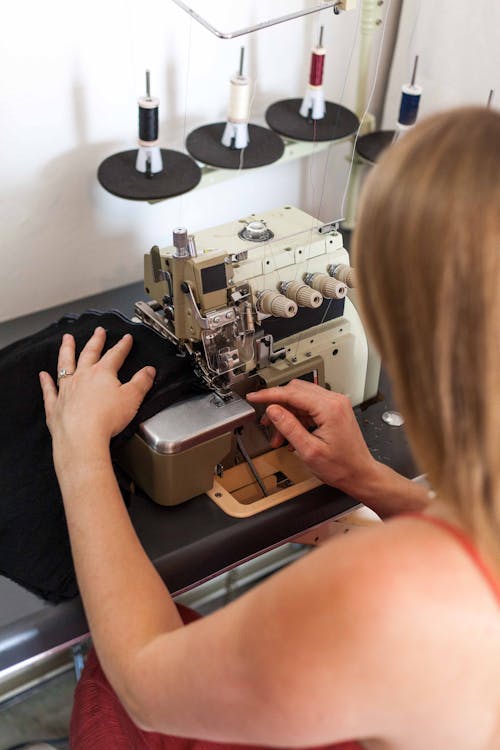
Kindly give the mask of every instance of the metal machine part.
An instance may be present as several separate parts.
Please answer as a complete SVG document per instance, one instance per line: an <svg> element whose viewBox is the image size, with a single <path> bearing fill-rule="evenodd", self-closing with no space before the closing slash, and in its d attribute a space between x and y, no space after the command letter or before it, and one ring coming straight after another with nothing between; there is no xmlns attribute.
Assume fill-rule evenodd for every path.
<svg viewBox="0 0 500 750"><path fill-rule="evenodd" d="M400 412L394 411L386 411L382 413L381 419L388 425L392 427L400 427L404 425L404 418Z"/></svg>
<svg viewBox="0 0 500 750"><path fill-rule="evenodd" d="M115 453L116 460L132 477L137 484L158 503L164 505L175 505L203 492L212 486L214 467L222 462L231 449L235 429L255 420L255 411L246 400L233 393L226 401L212 394L202 394L170 406L140 425L138 432Z"/></svg>
<svg viewBox="0 0 500 750"><path fill-rule="evenodd" d="M188 237L187 245L188 245L189 254L192 258L197 256L197 250L194 235L190 234Z"/></svg>
<svg viewBox="0 0 500 750"><path fill-rule="evenodd" d="M145 290L153 300L136 304L137 317L171 342L191 361L203 384L224 403L257 388L284 384L295 378L302 378L350 396L353 406L377 395L379 359L370 347L355 306L355 289L347 295L348 283L354 283L348 256L336 225L329 227L296 208L286 206L266 213L241 218L225 225L190 234L186 228L175 229L172 246L162 249L154 246L144 261ZM236 447L235 427L214 438L204 426L195 427L196 445L177 452L161 453L144 439L143 429L135 436L124 460L130 472L152 497L163 503L207 490L216 464L229 468L244 455ZM269 449L268 438L256 424L243 424L241 439L250 459ZM185 431L182 403L171 424L179 441ZM203 465L204 486L193 484L192 472L198 474L198 464ZM210 408L208 421L218 425L217 410ZM154 481L146 479L144 466L155 475ZM158 477L169 487L165 491Z"/></svg>
<svg viewBox="0 0 500 750"><path fill-rule="evenodd" d="M255 420L255 409L236 393L232 393L226 401L213 394L200 394L168 407L139 425L138 434L155 452L166 455L173 455L197 446L206 441L217 437L249 422Z"/></svg>
<svg viewBox="0 0 500 750"><path fill-rule="evenodd" d="M180 227L173 230L173 244L175 248L174 257L179 258L185 258L191 256L189 245L188 233L187 229L183 227Z"/></svg>
<svg viewBox="0 0 500 750"><path fill-rule="evenodd" d="M203 26L218 37L224 39L230 39L257 31L278 24L307 15L333 8L335 15L343 11L348 11L356 8L356 0L324 0L320 3L279 17L274 17L243 28L229 31L223 31L215 27L211 22L182 0L173 0L175 3Z"/></svg>
<svg viewBox="0 0 500 750"><path fill-rule="evenodd" d="M266 225L264 221L255 221L251 221L237 234L241 239L253 242L266 242L274 237L273 233Z"/></svg>

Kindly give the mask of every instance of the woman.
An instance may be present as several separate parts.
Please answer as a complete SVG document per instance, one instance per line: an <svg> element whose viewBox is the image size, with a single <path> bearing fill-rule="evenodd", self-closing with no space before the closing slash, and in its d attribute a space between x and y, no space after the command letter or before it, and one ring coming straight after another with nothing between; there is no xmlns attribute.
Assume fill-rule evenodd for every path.
<svg viewBox="0 0 500 750"><path fill-rule="evenodd" d="M57 366L75 374L60 381L59 393L47 373L40 374L48 422L53 438L54 460L63 495L79 584L94 642L103 669L124 710L92 660L76 694L73 747L193 747L193 743L172 737L276 747L362 747L368 750L494 750L500 746L500 425L499 413L500 323L497 297L500 286L500 115L474 107L436 116L421 123L386 154L367 180L354 249L365 321L390 373L416 458L427 473L436 494L430 501L421 488L374 461L364 444L347 399L302 382L249 395L251 402L268 403L267 416L276 429L275 444L286 438L316 475L361 500L390 521L362 534L333 540L218 612L184 627L174 603L142 550L127 515L113 475L108 440L126 426L152 383L153 372L147 367L122 386L115 377L132 344L127 337L100 359L106 333L98 328L75 365L74 341L65 336ZM81 712L85 682L96 692L93 716ZM115 714L109 720L99 713L99 699L113 694ZM311 435L296 414L314 421L317 429ZM106 740L106 721L113 722L113 741ZM134 729L125 711L143 731Z"/></svg>

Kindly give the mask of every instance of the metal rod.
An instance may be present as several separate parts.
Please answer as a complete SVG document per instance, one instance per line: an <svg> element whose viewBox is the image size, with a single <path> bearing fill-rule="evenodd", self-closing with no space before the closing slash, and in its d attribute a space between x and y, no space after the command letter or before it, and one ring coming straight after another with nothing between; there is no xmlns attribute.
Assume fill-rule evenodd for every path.
<svg viewBox="0 0 500 750"><path fill-rule="evenodd" d="M320 47L320 49L323 45L323 39L324 27L323 24L320 28L319 42L318 47Z"/></svg>
<svg viewBox="0 0 500 750"><path fill-rule="evenodd" d="M489 94L487 104L487 108L491 108L494 96L495 90L493 89L491 89Z"/></svg>
<svg viewBox="0 0 500 750"><path fill-rule="evenodd" d="M146 97L148 100L151 99L150 88L150 71L146 69Z"/></svg>
<svg viewBox="0 0 500 750"><path fill-rule="evenodd" d="M411 82L411 86L415 85L417 69L418 65L419 56L417 55L416 54L415 58Z"/></svg>
<svg viewBox="0 0 500 750"><path fill-rule="evenodd" d="M236 432L236 440L238 447L249 467L251 472L260 488L262 492L264 497L269 496L265 486L252 461L245 447L239 432Z"/></svg>
<svg viewBox="0 0 500 750"><path fill-rule="evenodd" d="M83 651L83 645L80 643L73 646L72 649L73 663L76 681L78 682L81 676L85 663Z"/></svg>
<svg viewBox="0 0 500 750"><path fill-rule="evenodd" d="M230 39L257 31L265 28L308 15L321 11L337 7L340 0L332 0L328 2L324 2L306 10L299 11L263 22L238 30L227 32L223 32L217 29L205 19L197 13L182 0L171 0L177 5L211 32L221 39Z"/></svg>
<svg viewBox="0 0 500 750"><path fill-rule="evenodd" d="M240 56L239 73L239 77L243 77L244 55L245 57L245 47L242 46L240 49Z"/></svg>

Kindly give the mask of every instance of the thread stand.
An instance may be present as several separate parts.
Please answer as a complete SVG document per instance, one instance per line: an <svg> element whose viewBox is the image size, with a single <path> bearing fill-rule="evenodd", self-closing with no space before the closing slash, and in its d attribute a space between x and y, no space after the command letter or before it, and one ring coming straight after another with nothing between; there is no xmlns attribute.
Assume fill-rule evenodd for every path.
<svg viewBox="0 0 500 750"><path fill-rule="evenodd" d="M267 109L265 117L270 128L285 137L301 141L335 141L352 136L357 130L359 126L359 120L353 112L341 105L329 101L325 102L325 115L322 119L312 120L301 116L299 111L303 100L298 98L279 101L273 104Z"/></svg>
<svg viewBox="0 0 500 750"><path fill-rule="evenodd" d="M227 148L220 142L226 126L226 122L220 122L201 127L191 132L186 141L186 147L191 156L195 159L210 166L226 169L244 169L260 167L270 164L280 159L284 151L284 143L278 135L267 128L248 123L249 144L244 150Z"/></svg>
<svg viewBox="0 0 500 750"><path fill-rule="evenodd" d="M98 168L97 176L100 183L106 190L116 196L131 200L150 201L165 199L187 192L196 187L201 178L201 171L196 163L186 154L171 150L161 149L158 144L159 118L159 99L150 95L150 71L146 70L146 94L138 99L138 149L120 152L105 159Z"/></svg>
<svg viewBox="0 0 500 750"><path fill-rule="evenodd" d="M154 201L173 197L189 191L197 186L201 178L201 171L198 165L188 155L172 150L160 149L163 165L163 172L150 175L136 171L137 148L114 154L103 161L98 169L97 178L102 187L112 194L122 198L139 201Z"/></svg>
<svg viewBox="0 0 500 750"><path fill-rule="evenodd" d="M305 93L303 100L297 99L281 100L270 106L266 113L266 121L271 128L284 136L295 140L310 141L332 141L345 138L355 133L359 125L359 121L355 114L340 105L325 101L323 86L323 80L326 52L323 46L323 34L324 26L320 30L318 45L312 49L309 75Z"/></svg>
<svg viewBox="0 0 500 750"><path fill-rule="evenodd" d="M371 164L375 164L383 151L393 143L395 134L395 130L383 130L372 132L358 138L356 145L356 153L362 161L367 162Z"/></svg>
<svg viewBox="0 0 500 750"><path fill-rule="evenodd" d="M403 85L398 120L395 130L374 131L358 138L356 145L356 153L363 161L372 164L376 163L382 152L415 124L417 118L422 88L416 84L416 78L419 58L417 54L414 61L411 83Z"/></svg>
<svg viewBox="0 0 500 750"><path fill-rule="evenodd" d="M239 71L230 79L230 91L227 118L226 122L220 122L202 126L189 134L186 141L186 148L193 158L209 166L227 169L244 169L264 166L275 162L283 155L284 145L280 137L267 128L249 123L251 98L250 93L250 79L243 73L244 61L244 46L240 51Z"/></svg>

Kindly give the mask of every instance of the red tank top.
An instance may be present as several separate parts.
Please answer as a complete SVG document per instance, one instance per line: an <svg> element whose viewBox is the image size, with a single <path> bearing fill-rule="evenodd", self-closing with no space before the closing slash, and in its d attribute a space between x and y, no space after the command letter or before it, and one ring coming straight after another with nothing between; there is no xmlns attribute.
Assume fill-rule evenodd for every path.
<svg viewBox="0 0 500 750"><path fill-rule="evenodd" d="M224 743L188 739L151 732L145 732L136 726L125 711L103 672L93 647L88 654L84 670L76 687L70 726L70 747L74 750L128 750L264 750L264 748L245 745L232 745ZM347 742L330 746L323 746L316 750L364 750L358 742ZM186 624L195 619L193 612L183 607L178 607Z"/></svg>
<svg viewBox="0 0 500 750"><path fill-rule="evenodd" d="M126 713L103 673L94 650L90 650L84 670L75 690L75 697L70 729L70 745L73 750L137 750L264 750L244 745L233 746L228 744L179 738L152 732L146 732L136 727ZM500 583L489 569L471 542L463 532L448 522L431 516L416 513L404 515L427 521L450 533L461 545L484 577L500 605ZM354 741L324 747L317 750L363 750L362 745ZM198 614L184 607L178 607L185 624L199 618Z"/></svg>
<svg viewBox="0 0 500 750"><path fill-rule="evenodd" d="M405 513L404 517L419 519L430 523L442 529L452 535L465 551L491 589L496 600L500 605L500 580L493 572L485 562L476 548L473 543L463 531L450 522L439 518L421 513Z"/></svg>

